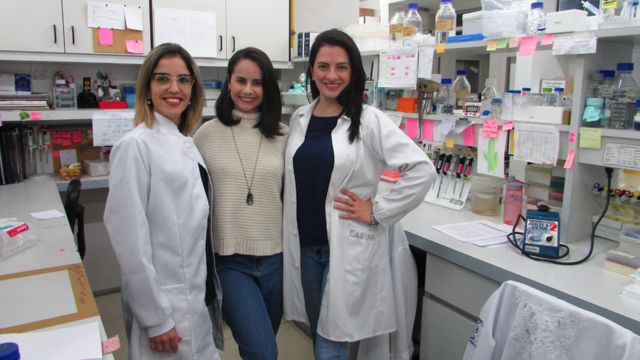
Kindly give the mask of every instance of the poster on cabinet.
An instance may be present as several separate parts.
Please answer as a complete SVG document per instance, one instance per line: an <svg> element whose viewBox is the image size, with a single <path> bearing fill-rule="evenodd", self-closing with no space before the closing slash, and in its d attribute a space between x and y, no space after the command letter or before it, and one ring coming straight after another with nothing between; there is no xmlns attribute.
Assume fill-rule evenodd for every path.
<svg viewBox="0 0 640 360"><path fill-rule="evenodd" d="M182 46L194 57L217 57L216 13L209 12L162 8L155 7L153 12L154 30L154 47L163 43L176 43Z"/></svg>

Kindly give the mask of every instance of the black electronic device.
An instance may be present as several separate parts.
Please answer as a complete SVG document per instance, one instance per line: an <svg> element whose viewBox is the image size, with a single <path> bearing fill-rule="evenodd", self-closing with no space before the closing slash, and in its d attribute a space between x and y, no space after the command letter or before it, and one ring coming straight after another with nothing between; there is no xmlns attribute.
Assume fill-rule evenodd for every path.
<svg viewBox="0 0 640 360"><path fill-rule="evenodd" d="M83 77L82 90L77 97L77 104L78 108L98 108L98 103L96 95L91 91L91 78L87 77Z"/></svg>

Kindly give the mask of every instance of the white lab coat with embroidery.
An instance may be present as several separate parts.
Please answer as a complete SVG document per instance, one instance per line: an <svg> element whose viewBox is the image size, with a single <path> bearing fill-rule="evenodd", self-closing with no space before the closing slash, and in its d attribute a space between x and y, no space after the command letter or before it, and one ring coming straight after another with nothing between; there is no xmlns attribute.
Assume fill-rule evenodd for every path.
<svg viewBox="0 0 640 360"><path fill-rule="evenodd" d="M173 122L156 112L153 129L141 123L118 142L111 153L110 189L105 211L104 221L122 271L122 297L129 338L129 354L131 359L218 359L212 335L212 324L204 301L206 272L205 247L209 205L203 186L198 166L204 163L191 138L181 134ZM175 326L182 339L177 354L169 354L151 351L148 338L162 334Z"/></svg>
<svg viewBox="0 0 640 360"><path fill-rule="evenodd" d="M336 341L355 341L396 331L397 323L390 265L388 228L421 203L435 177L435 169L422 150L396 126L378 109L365 105L361 115L360 138L352 143L348 141L350 119L344 115L339 119L331 135L334 157L334 166L331 176L325 206L327 229L330 251L330 268L322 302L317 331L321 336ZM284 310L286 319L307 322L300 273L300 245L296 216L296 187L293 166L293 156L304 140L310 117L316 102L297 110L291 117L289 137L285 154L285 178L283 235L284 239ZM375 197L381 172L386 166L398 169L403 175L390 192L377 197L373 209L375 217L382 225L372 226L355 221L339 219L340 211L333 209L333 199L341 189L348 189L364 199Z"/></svg>

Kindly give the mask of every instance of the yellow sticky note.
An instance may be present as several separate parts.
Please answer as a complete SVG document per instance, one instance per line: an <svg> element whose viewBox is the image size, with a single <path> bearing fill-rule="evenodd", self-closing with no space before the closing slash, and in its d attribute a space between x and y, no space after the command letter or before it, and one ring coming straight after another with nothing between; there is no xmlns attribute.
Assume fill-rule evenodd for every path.
<svg viewBox="0 0 640 360"><path fill-rule="evenodd" d="M488 40L486 50L489 51L495 51L497 47L497 41L495 40Z"/></svg>
<svg viewBox="0 0 640 360"><path fill-rule="evenodd" d="M436 47L436 53L444 53L445 51L445 44L438 44Z"/></svg>
<svg viewBox="0 0 640 360"><path fill-rule="evenodd" d="M455 144L454 140L449 138L448 137L445 141L445 144L446 148L453 148Z"/></svg>
<svg viewBox="0 0 640 360"><path fill-rule="evenodd" d="M499 49L506 48L508 44L508 39L506 38L502 38L504 39L498 39L497 42L497 49Z"/></svg>
<svg viewBox="0 0 640 360"><path fill-rule="evenodd" d="M602 139L602 129L596 128L586 128L582 127L584 128L580 128L579 139L579 148L602 149L601 137Z"/></svg>

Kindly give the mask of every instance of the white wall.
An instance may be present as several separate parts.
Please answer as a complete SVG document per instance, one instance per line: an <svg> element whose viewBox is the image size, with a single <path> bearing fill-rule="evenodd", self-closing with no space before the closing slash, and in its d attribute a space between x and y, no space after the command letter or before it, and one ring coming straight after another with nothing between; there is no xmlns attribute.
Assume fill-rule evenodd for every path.
<svg viewBox="0 0 640 360"><path fill-rule="evenodd" d="M356 0L325 0L321 1L315 0L295 0L294 7L294 31L299 32L313 31L318 32L333 28L343 28L349 25L358 23L360 2Z"/></svg>

